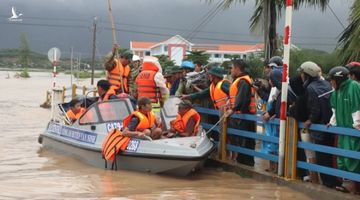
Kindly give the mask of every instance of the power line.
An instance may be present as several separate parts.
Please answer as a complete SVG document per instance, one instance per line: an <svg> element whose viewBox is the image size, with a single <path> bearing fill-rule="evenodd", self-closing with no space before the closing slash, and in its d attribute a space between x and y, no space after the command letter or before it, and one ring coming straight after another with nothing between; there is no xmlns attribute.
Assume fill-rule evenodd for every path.
<svg viewBox="0 0 360 200"><path fill-rule="evenodd" d="M345 26L344 25L334 11L331 7L330 4L327 4L328 7L332 13L339 23L343 28L344 30L345 28Z"/></svg>
<svg viewBox="0 0 360 200"><path fill-rule="evenodd" d="M0 24L14 25L35 26L47 27L58 28L74 28L85 29L90 30L90 27L78 25L62 25L46 24L26 23L8 23L0 22ZM246 40L242 40L224 39L217 38L203 37L199 37L195 36L194 39L198 39L205 40L214 41L235 42L241 43L256 44L260 42ZM138 31L126 29L118 29L117 27L116 31L140 34L158 36L167 36L165 37L173 36L172 34L158 33L143 31ZM334 45L336 44L324 43L298 43L296 44L307 45ZM111 30L111 28L109 27L104 27L105 30Z"/></svg>

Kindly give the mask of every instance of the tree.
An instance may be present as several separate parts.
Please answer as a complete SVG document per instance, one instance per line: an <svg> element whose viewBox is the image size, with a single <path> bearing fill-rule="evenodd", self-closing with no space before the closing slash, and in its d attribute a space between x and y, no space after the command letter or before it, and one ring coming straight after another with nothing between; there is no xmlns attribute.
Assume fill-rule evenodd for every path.
<svg viewBox="0 0 360 200"><path fill-rule="evenodd" d="M339 55L341 58L343 64L350 63L348 62L355 61L359 61L360 59L360 26L360 0L355 0L351 8L350 21L350 23L347 27L342 33L338 41L338 45L337 48L339 51Z"/></svg>
<svg viewBox="0 0 360 200"><path fill-rule="evenodd" d="M204 65L206 65L207 64L210 57L210 55L205 52L207 51L190 51L190 52L186 57L187 60L190 60L194 62L200 62Z"/></svg>
<svg viewBox="0 0 360 200"><path fill-rule="evenodd" d="M159 62L162 68L163 72L165 72L165 71L168 67L175 66L175 64L173 60L170 60L168 56L164 55L155 55L155 58L156 56L159 60Z"/></svg>
<svg viewBox="0 0 360 200"><path fill-rule="evenodd" d="M264 34L265 52L265 59L267 60L272 56L276 55L278 49L277 42L277 37L276 24L277 20L281 17L283 9L286 7L286 0L255 0L255 10L250 20L250 28L253 33L259 30L262 30ZM294 3L294 9L299 9L301 6L306 5L317 7L320 7L322 11L324 11L330 0L295 0ZM238 3L243 3L248 2L245 0L224 0L223 7L225 9L229 8L232 5ZM212 2L215 0L206 0Z"/></svg>
<svg viewBox="0 0 360 200"><path fill-rule="evenodd" d="M25 33L21 33L20 36L20 58L19 58L21 66L22 66L23 70L20 74L20 77L27 78L29 78L30 77L28 73L29 62L30 54L30 50L28 44L27 38Z"/></svg>

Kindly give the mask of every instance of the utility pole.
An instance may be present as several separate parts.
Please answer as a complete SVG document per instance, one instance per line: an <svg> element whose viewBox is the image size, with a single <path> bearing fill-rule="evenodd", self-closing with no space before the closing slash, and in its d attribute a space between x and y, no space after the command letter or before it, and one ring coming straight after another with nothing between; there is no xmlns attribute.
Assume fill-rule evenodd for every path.
<svg viewBox="0 0 360 200"><path fill-rule="evenodd" d="M70 50L71 54L70 63L71 67L70 65L71 69L71 87L73 84L73 48L72 46Z"/></svg>
<svg viewBox="0 0 360 200"><path fill-rule="evenodd" d="M92 57L92 65L91 80L91 85L95 84L94 83L94 72L95 62L95 58L96 42L96 37L97 21L97 17L94 17L93 28L93 42Z"/></svg>

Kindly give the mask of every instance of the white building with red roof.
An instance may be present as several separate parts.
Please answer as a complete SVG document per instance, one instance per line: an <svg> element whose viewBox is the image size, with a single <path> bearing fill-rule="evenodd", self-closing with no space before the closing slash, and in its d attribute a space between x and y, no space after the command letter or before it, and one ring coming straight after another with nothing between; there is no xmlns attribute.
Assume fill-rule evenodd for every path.
<svg viewBox="0 0 360 200"><path fill-rule="evenodd" d="M175 35L167 40L159 42L150 42L130 41L130 50L136 55L141 57L149 55L166 55L178 65L179 65L189 51L204 51L210 55L209 62L221 62L229 60L228 56L234 55L238 55L244 59L250 54L256 54L261 52L265 49L263 44L248 45L236 44L194 44L188 41L179 35Z"/></svg>

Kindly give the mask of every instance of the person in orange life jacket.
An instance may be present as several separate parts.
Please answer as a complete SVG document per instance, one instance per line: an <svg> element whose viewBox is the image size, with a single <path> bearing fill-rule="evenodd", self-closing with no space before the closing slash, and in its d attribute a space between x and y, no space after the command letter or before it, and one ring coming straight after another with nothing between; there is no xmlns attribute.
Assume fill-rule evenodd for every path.
<svg viewBox="0 0 360 200"><path fill-rule="evenodd" d="M230 101L229 101L231 109L226 111L225 116L229 116L236 112L243 114L252 114L254 109L256 105L251 105L256 102L252 102L254 97L254 92L252 88L252 83L250 78L246 71L248 67L244 60L240 59L236 59L232 61L231 75L234 80L230 87ZM231 118L229 121L229 127L249 131L255 131L255 126L254 122L245 120L235 119ZM230 139L231 144L247 148L253 150L255 149L255 140L245 137L231 136ZM242 154L233 153L231 159L236 160L241 163L250 166L254 166L254 157Z"/></svg>
<svg viewBox="0 0 360 200"><path fill-rule="evenodd" d="M114 88L116 93L120 93L123 92L127 93L129 92L128 83L128 79L130 72L130 67L129 65L131 61L133 56L132 52L128 50L120 52L120 58L118 59L114 59L116 51L118 51L118 48L115 44L112 51L112 56L110 56L109 60L104 64L105 68L107 71L107 79L109 82ZM124 89L124 91L122 91L122 86Z"/></svg>
<svg viewBox="0 0 360 200"><path fill-rule="evenodd" d="M199 92L187 95L182 95L181 99L192 99L190 100L205 98L203 97L210 96L216 109L220 109L224 107L228 100L229 96L229 92L230 82L226 80L223 79L223 72L221 68L217 67L213 67L213 68L209 70L207 74L211 82L210 86L207 88Z"/></svg>
<svg viewBox="0 0 360 200"><path fill-rule="evenodd" d="M81 107L81 103L78 99L74 99L70 101L69 104L70 107L66 114L69 119L70 119L72 123L79 119L86 110L86 109Z"/></svg>
<svg viewBox="0 0 360 200"><path fill-rule="evenodd" d="M188 95L184 95L180 98L185 99L189 99L193 100L198 99L206 99L209 95L213 103L215 109L219 110L219 118L215 120L217 121L215 123L222 117L225 111L227 100L228 102L229 96L229 91L230 83L229 81L224 79L223 71L218 65L215 67L213 67L209 70L208 70L207 74L211 83L209 87L199 92ZM219 128L219 130L222 130L222 123L220 123ZM216 135L213 135L214 139L216 139Z"/></svg>
<svg viewBox="0 0 360 200"><path fill-rule="evenodd" d="M139 74L136 79L137 89L137 98L144 97L148 97L153 104L154 112L160 112L160 108L169 95L169 90L166 86L166 81L162 74L162 69L158 60L156 57L146 56L144 59L141 72Z"/></svg>
<svg viewBox="0 0 360 200"><path fill-rule="evenodd" d="M170 123L171 127L169 133L162 134L166 137L170 137L179 136L181 137L196 136L200 122L201 118L199 114L193 107L191 102L187 100L184 100L178 104L178 114L175 120L172 120Z"/></svg>
<svg viewBox="0 0 360 200"><path fill-rule="evenodd" d="M138 110L135 111L124 119L124 130L123 132L124 136L133 136L140 137L149 136L153 139L157 139L161 137L162 132L161 128L157 128L160 126L159 122L152 111L152 107L151 103L152 103L150 99L146 97L142 97L138 99Z"/></svg>
<svg viewBox="0 0 360 200"><path fill-rule="evenodd" d="M115 93L114 89L110 87L110 85L109 81L105 80L99 80L97 83L97 89L99 96L98 102L107 101L113 99L117 99L116 93Z"/></svg>

